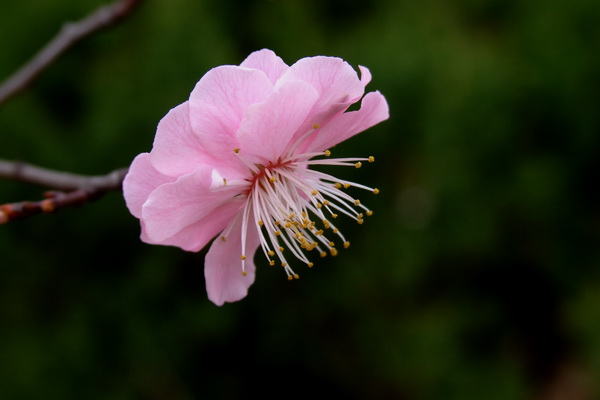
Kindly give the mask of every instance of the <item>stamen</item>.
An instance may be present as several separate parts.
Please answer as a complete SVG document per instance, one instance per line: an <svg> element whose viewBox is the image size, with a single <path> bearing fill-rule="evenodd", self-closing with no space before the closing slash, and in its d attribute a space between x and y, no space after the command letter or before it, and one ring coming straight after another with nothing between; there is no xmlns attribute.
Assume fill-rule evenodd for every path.
<svg viewBox="0 0 600 400"><path fill-rule="evenodd" d="M241 149L237 147L233 149L233 152L242 163L255 175L259 173L260 171L254 163L252 163L240 154Z"/></svg>
<svg viewBox="0 0 600 400"><path fill-rule="evenodd" d="M320 126L316 123L286 154L276 162L265 162L266 166L253 164L243 157L239 148L234 148L234 153L253 173L254 179L249 182L246 201L241 213L242 223L242 250L240 258L242 263L242 274L246 274L244 262L247 258L245 254L249 217L258 231L259 243L270 266L275 265L277 258L290 280L298 279L298 275L290 267L283 253L286 248L292 255L310 268L314 265L307 257L309 251L316 249L320 257L325 257L328 253L335 257L338 253L334 241L327 237L332 233L340 239L344 249L351 245L330 221L338 217L338 213L346 215L362 225L365 213L369 217L373 212L343 190L353 186L377 194L380 190L355 183L338 179L328 174L307 168L310 165L332 165L361 167L363 161L374 162L374 157L361 158L312 159L312 157L332 156L330 149L320 153L309 153L294 155L293 150ZM224 232L221 237L225 241L228 232ZM322 224L321 228L315 225Z"/></svg>

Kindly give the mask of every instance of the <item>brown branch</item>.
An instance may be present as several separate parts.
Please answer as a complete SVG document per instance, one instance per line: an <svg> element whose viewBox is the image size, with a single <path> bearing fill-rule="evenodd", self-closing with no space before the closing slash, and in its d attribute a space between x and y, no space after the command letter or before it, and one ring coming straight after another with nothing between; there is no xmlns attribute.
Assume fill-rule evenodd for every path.
<svg viewBox="0 0 600 400"><path fill-rule="evenodd" d="M122 181L127 171L126 168L116 170L106 175L98 176L89 176L57 171L17 161L10 161L0 160L0 178L13 180L35 184L54 189L67 191L82 188L94 188L106 191L115 190L120 190Z"/></svg>
<svg viewBox="0 0 600 400"><path fill-rule="evenodd" d="M37 202L27 201L0 205L0 225L14 220L23 219L41 213L51 213L65 207L84 204L96 200L109 191L116 191L121 190L123 180L127 172L127 168L119 169L102 176L88 176L56 171L20 162L13 162L0 160L0 177L45 186L57 190L45 192L45 199Z"/></svg>
<svg viewBox="0 0 600 400"><path fill-rule="evenodd" d="M111 4L100 7L80 21L64 24L62 28L57 35L26 64L4 82L0 87L0 105L26 88L40 73L51 65L56 59L77 42L95 32L112 25L122 20L130 14L143 0L120 0Z"/></svg>

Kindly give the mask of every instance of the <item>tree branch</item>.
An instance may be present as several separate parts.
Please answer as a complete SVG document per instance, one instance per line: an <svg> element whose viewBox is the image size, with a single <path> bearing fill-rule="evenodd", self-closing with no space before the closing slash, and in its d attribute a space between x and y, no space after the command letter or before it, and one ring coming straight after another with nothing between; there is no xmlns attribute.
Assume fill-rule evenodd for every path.
<svg viewBox="0 0 600 400"><path fill-rule="evenodd" d="M0 178L8 179L35 184L58 190L73 190L81 188L94 188L105 191L116 190L120 190L122 181L127 172L127 168L116 170L106 175L98 176L90 176L52 170L45 168L21 162L0 160Z"/></svg>
<svg viewBox="0 0 600 400"><path fill-rule="evenodd" d="M0 87L0 106L27 87L35 78L62 54L80 40L95 32L112 25L122 20L130 14L143 0L120 0L111 4L100 7L80 21L64 24L62 28L57 35L26 64L4 82Z"/></svg>
<svg viewBox="0 0 600 400"><path fill-rule="evenodd" d="M0 225L14 220L23 219L41 213L51 213L65 207L84 204L96 200L109 191L116 191L121 190L123 180L128 170L127 168L119 169L102 176L88 176L56 171L20 162L13 162L0 160L0 177L45 186L57 190L49 191L44 194L45 199L37 202L25 201L15 203L0 205Z"/></svg>

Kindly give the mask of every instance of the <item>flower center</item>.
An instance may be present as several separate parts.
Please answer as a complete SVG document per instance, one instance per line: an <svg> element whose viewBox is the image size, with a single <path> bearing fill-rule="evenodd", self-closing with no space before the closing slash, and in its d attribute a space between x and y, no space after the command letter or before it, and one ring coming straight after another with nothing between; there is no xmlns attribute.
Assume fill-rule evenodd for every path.
<svg viewBox="0 0 600 400"><path fill-rule="evenodd" d="M373 162L375 158L344 158L332 159L328 158L312 159L317 156L331 156L328 150L321 153L311 153L294 155L267 166L255 166L254 178L249 185L242 214L242 273L245 274L245 247L248 224L254 224L258 232L261 248L271 266L275 265L277 260L284 269L289 280L300 277L291 268L286 257L290 254L310 267L314 266L306 254L314 250L323 258L328 254L336 256L338 252L335 241L348 248L350 244L332 221L342 214L354 219L358 224L362 224L365 215L370 216L373 212L345 191L351 186L370 191L375 194L379 193L378 189L339 179L325 173L310 169L310 165L332 165L361 167L363 161Z"/></svg>

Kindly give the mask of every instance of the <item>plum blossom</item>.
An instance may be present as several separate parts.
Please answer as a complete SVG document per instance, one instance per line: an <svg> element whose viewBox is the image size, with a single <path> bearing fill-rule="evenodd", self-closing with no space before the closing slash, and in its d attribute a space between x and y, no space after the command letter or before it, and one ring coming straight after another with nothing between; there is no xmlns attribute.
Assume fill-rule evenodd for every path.
<svg viewBox="0 0 600 400"><path fill-rule="evenodd" d="M254 255L259 248L270 265L280 265L290 281L299 276L288 263L294 258L309 267L313 266L310 255L337 255L338 245L345 248L350 245L333 221L342 214L360 223L373 212L345 190L352 187L378 194L378 189L337 178L312 168L319 165L361 167L363 163L374 162L374 157L352 158L332 158L329 148L388 118L388 106L384 96L377 91L364 94L372 75L367 68L360 66L360 78L354 69L340 58L319 56L304 58L289 66L271 50L265 49L250 54L239 66L223 65L208 71L195 86L188 100L174 108L159 122L152 150L138 155L133 162L123 184L124 195L128 209L141 222L141 240L147 243L176 246L187 251L199 251L215 238L205 258L205 280L209 299L217 305L242 299L255 279ZM360 109L347 112L349 106L360 101Z"/></svg>

